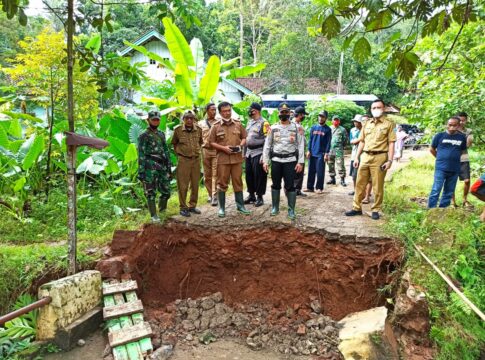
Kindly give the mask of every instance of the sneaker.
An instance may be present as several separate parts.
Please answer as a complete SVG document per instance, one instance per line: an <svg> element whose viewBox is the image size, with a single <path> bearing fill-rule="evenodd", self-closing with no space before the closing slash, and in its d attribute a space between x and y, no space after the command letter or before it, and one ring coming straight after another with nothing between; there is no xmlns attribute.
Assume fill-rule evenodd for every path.
<svg viewBox="0 0 485 360"><path fill-rule="evenodd" d="M256 197L255 199L254 195L250 195L245 199L244 200L244 204L251 204L256 202Z"/></svg>
<svg viewBox="0 0 485 360"><path fill-rule="evenodd" d="M195 208L190 208L187 210L191 213L197 214L201 214L201 211L199 209Z"/></svg>
<svg viewBox="0 0 485 360"><path fill-rule="evenodd" d="M347 185L345 182L345 179L342 178L340 182L340 185L344 187L348 186Z"/></svg>
<svg viewBox="0 0 485 360"><path fill-rule="evenodd" d="M216 206L218 205L218 201L216 196L215 195L212 199L211 204L211 206Z"/></svg>
<svg viewBox="0 0 485 360"><path fill-rule="evenodd" d="M307 189L309 188L305 189L305 192L313 193L314 191L314 189Z"/></svg>
<svg viewBox="0 0 485 360"><path fill-rule="evenodd" d="M255 207L259 207L263 205L264 205L263 197L262 196L258 196L258 197L254 205Z"/></svg>
<svg viewBox="0 0 485 360"><path fill-rule="evenodd" d="M161 221L159 217L158 216L155 216L151 217L151 222L154 223L160 223Z"/></svg>
<svg viewBox="0 0 485 360"><path fill-rule="evenodd" d="M314 192L318 194L322 194L324 192L322 191L324 190L318 189Z"/></svg>
<svg viewBox="0 0 485 360"><path fill-rule="evenodd" d="M355 191L351 191L353 192L349 192L348 195L352 196L355 195Z"/></svg>
<svg viewBox="0 0 485 360"><path fill-rule="evenodd" d="M372 212L371 217L373 220L379 220L380 217L378 212Z"/></svg>
<svg viewBox="0 0 485 360"><path fill-rule="evenodd" d="M300 190L297 190L296 193L297 196L305 197L308 195L304 193Z"/></svg>
<svg viewBox="0 0 485 360"><path fill-rule="evenodd" d="M208 196L207 201L209 203L211 203L213 200L214 199L210 196Z"/></svg>
<svg viewBox="0 0 485 360"><path fill-rule="evenodd" d="M362 211L360 210L355 210L351 209L353 210L347 211L345 213L346 216L351 216L362 215Z"/></svg>
<svg viewBox="0 0 485 360"><path fill-rule="evenodd" d="M186 217L190 217L190 213L189 210L185 209L181 210L180 211L180 215Z"/></svg>

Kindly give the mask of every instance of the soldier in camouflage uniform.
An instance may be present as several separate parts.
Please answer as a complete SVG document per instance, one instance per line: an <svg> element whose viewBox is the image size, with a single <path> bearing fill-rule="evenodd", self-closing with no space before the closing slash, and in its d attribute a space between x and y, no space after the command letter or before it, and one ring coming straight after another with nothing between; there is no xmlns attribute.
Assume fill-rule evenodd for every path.
<svg viewBox="0 0 485 360"><path fill-rule="evenodd" d="M143 183L149 211L153 222L159 222L160 220L157 214L156 203L156 197L157 189L160 193L159 204L159 211L162 212L167 208L167 203L170 196L171 165L169 151L164 132L157 130L160 123L160 115L158 111L150 111L147 119L149 127L138 139L138 154L139 162L138 177Z"/></svg>
<svg viewBox="0 0 485 360"><path fill-rule="evenodd" d="M340 124L340 120L339 116L333 116L331 129L332 131L332 137L329 158L329 171L330 179L326 184L336 184L336 177L335 162L337 164L339 175L341 179L340 184L343 186L347 186L345 182L346 172L344 161L344 148L347 142L347 133L345 129Z"/></svg>

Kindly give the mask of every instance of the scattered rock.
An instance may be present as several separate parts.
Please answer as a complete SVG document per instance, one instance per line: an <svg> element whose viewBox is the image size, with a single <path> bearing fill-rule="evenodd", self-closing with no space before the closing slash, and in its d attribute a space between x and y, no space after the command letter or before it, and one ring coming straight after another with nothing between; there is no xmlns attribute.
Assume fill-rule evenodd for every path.
<svg viewBox="0 0 485 360"><path fill-rule="evenodd" d="M171 345L162 345L159 349L155 350L149 357L150 360L165 360L170 358L173 354L173 346Z"/></svg>
<svg viewBox="0 0 485 360"><path fill-rule="evenodd" d="M316 313L319 314L321 313L321 305L319 300L313 300L310 304L311 309Z"/></svg>
<svg viewBox="0 0 485 360"><path fill-rule="evenodd" d="M83 347L85 344L86 343L84 339L80 339L77 341L77 345L80 347Z"/></svg>
<svg viewBox="0 0 485 360"><path fill-rule="evenodd" d="M299 335L305 335L306 333L306 329L305 325L302 324L298 326L297 333Z"/></svg>

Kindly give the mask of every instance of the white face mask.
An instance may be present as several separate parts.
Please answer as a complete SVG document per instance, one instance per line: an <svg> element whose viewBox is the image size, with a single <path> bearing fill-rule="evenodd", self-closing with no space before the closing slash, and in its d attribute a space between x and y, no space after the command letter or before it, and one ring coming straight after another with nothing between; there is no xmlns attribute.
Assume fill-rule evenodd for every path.
<svg viewBox="0 0 485 360"><path fill-rule="evenodd" d="M371 111L372 115L374 118L378 118L382 116L383 114L383 110L381 109L374 109L372 110Z"/></svg>

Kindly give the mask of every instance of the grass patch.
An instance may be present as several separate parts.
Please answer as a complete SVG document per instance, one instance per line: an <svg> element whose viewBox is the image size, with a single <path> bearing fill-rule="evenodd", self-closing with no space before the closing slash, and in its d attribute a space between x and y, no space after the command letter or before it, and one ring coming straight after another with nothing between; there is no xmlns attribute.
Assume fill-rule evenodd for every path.
<svg viewBox="0 0 485 360"><path fill-rule="evenodd" d="M480 358L480 352L485 346L485 328L483 323L458 297L439 276L413 249L412 243L421 246L425 254L444 272L458 283L467 297L481 309L485 309L485 225L479 221L479 215L484 204L470 194L469 200L474 205L476 210L472 212L459 208L438 209L428 210L424 208L433 182L434 160L431 156L414 160L406 167L394 174L391 182L386 187L385 211L389 216L387 227L388 232L402 239L407 248L407 261L404 270L411 269L412 281L425 289L430 308L431 329L430 336L439 348L436 360L457 359L472 360ZM459 183L456 192L458 204L462 203L463 183ZM474 153L472 157L472 162L476 159L483 159L483 155ZM474 174L472 181L478 176Z"/></svg>
<svg viewBox="0 0 485 360"><path fill-rule="evenodd" d="M21 221L10 215L5 209L0 207L0 287L0 313L6 313L19 295L29 290L34 281L49 274L65 274L67 270L67 198L65 189L53 188L47 203L41 198L34 197L30 205L31 209ZM149 222L150 218L141 186L132 187L122 192L114 193L85 184L78 186L77 221L78 237L78 260L80 268L90 268L102 255L102 247L110 243L114 229L123 229L136 230L144 223ZM160 216L162 220L179 213L178 195L175 189L170 198L167 211ZM199 204L205 204L207 199L206 188L199 187Z"/></svg>

